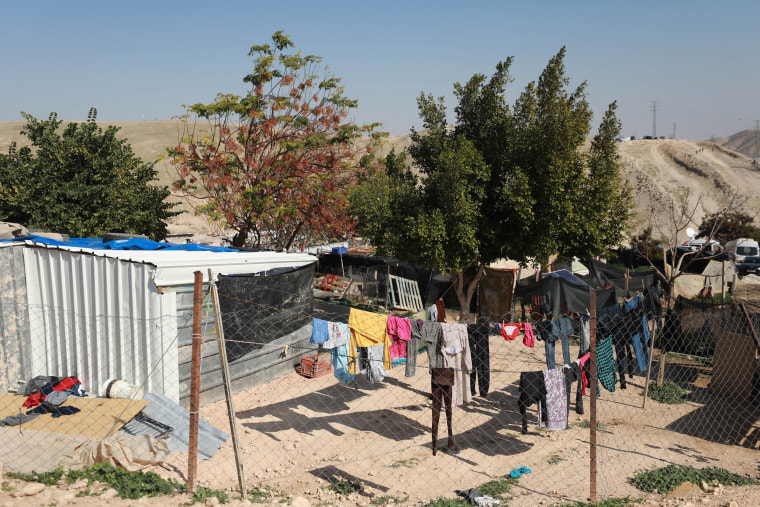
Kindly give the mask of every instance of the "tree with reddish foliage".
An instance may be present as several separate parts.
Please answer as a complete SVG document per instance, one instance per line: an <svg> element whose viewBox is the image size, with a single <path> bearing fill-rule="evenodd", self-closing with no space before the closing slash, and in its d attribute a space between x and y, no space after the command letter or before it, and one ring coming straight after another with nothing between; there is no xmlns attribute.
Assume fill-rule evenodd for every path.
<svg viewBox="0 0 760 507"><path fill-rule="evenodd" d="M277 31L272 37L273 45L251 46L249 56L255 56L253 72L243 79L252 89L244 95L218 94L214 103L186 106L187 114L182 118L184 131L178 145L167 150L179 174L173 189L202 202L195 211L234 231L233 244L288 249L297 243L305 244L344 237L352 231L353 223L348 206L348 194L362 173L374 161L372 153L383 135L375 131L377 124L361 126L351 124L348 118L349 111L357 106L356 101L346 98L339 79L326 71L322 76L314 72L322 59L313 55L287 54L283 51L294 46L289 37ZM363 135L371 141L359 150L355 141ZM207 128L201 129L194 118L207 120Z"/></svg>

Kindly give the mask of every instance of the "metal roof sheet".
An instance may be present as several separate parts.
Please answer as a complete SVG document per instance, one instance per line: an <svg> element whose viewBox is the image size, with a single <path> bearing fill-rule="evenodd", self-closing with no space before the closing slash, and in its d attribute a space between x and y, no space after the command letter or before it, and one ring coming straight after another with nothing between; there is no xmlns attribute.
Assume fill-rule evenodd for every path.
<svg viewBox="0 0 760 507"><path fill-rule="evenodd" d="M219 274L239 274L260 273L277 268L290 267L297 268L317 261L316 256L300 253L265 252L241 252L186 251L166 250L106 250L58 245L49 245L32 241L25 241L28 247L49 249L115 259L126 262L149 264L155 267L153 281L156 287L169 287L193 284L195 271L202 271L204 282L208 281L208 269L212 270L215 276Z"/></svg>

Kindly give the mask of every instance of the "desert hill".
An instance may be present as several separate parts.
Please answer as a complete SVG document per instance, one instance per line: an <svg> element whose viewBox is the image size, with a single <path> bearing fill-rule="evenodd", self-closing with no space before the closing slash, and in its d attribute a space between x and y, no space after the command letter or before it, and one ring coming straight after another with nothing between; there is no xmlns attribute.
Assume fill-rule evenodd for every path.
<svg viewBox="0 0 760 507"><path fill-rule="evenodd" d="M760 147L758 141L760 141L760 131L753 129L749 129L738 132L728 137L712 139L712 141L723 146L728 149L735 151L755 160L760 153Z"/></svg>
<svg viewBox="0 0 760 507"><path fill-rule="evenodd" d="M722 198L737 190L750 197L750 208L760 209L760 173L756 169L751 158L741 153L754 153L755 131L751 129L714 142L679 140L640 140L621 142L619 146L624 174L632 186L636 208L635 231L642 230L648 222L653 209L661 217L668 202L687 191L694 197L702 195L697 220L719 209ZM180 125L174 120L138 122L100 122L104 127L110 123L121 128L120 135L128 140L137 156L146 161L156 161L166 148L177 143ZM176 218L170 228L171 233L216 233L218 229L208 224L204 218L185 213ZM19 134L26 122L0 122L0 153L6 153L12 140L24 145L25 138ZM169 185L175 177L172 167L166 160L156 163L160 184ZM390 136L383 151L388 152L393 146L398 153L410 144L409 136ZM183 208L190 209L186 203Z"/></svg>

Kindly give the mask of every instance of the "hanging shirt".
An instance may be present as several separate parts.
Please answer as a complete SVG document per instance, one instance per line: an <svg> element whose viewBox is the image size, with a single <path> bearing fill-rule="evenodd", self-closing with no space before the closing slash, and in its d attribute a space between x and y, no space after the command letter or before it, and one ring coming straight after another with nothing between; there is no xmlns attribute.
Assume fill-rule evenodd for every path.
<svg viewBox="0 0 760 507"><path fill-rule="evenodd" d="M421 339L427 343L427 351L429 363L429 367L432 374L432 368L436 368L443 367L443 353L441 348L442 334L441 324L437 322L424 321L420 329Z"/></svg>
<svg viewBox="0 0 760 507"><path fill-rule="evenodd" d="M410 339L407 343L407 360L405 366L405 376L410 377L414 376L416 372L416 361L418 350L420 346L420 342L422 338L419 327L418 322L409 317L411 334L410 335Z"/></svg>
<svg viewBox="0 0 760 507"><path fill-rule="evenodd" d="M390 350L390 340L387 333L387 315L379 314L364 311L352 308L349 315L348 325L350 329L349 352L349 373L356 373L356 368L357 348L362 347L370 347L381 344L384 345L383 352L383 359L385 363L383 366L388 371L391 367Z"/></svg>
<svg viewBox="0 0 760 507"><path fill-rule="evenodd" d="M443 361L443 367L455 368L455 380L452 389L452 406L458 406L464 403L469 403L472 399L471 389L470 385L472 365L467 329L466 324L452 323L443 323L441 326L442 335Z"/></svg>
<svg viewBox="0 0 760 507"><path fill-rule="evenodd" d="M613 354L613 350L612 335L609 335L597 345L597 357L598 379L602 386L606 389L611 392L615 391L617 381L615 360Z"/></svg>
<svg viewBox="0 0 760 507"><path fill-rule="evenodd" d="M388 316L387 325L387 330L391 340L390 351L391 360L403 358L407 358L407 343L411 338L411 327L409 319L393 316Z"/></svg>
<svg viewBox="0 0 760 507"><path fill-rule="evenodd" d="M328 322L324 320L316 318L313 318L312 323L312 334L310 339L310 343L315 344L321 344L327 341L329 338Z"/></svg>
<svg viewBox="0 0 760 507"><path fill-rule="evenodd" d="M322 347L326 349L332 349L347 344L350 334L350 330L347 324L339 322L328 322L328 332L329 338L326 342L322 343Z"/></svg>

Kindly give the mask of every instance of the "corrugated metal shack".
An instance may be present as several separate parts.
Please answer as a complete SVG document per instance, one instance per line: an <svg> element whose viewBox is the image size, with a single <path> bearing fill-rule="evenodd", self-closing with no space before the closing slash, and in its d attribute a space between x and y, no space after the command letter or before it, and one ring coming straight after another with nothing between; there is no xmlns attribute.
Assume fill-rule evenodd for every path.
<svg viewBox="0 0 760 507"><path fill-rule="evenodd" d="M118 378L144 387L146 391L162 393L184 405L188 405L192 327L193 285L194 271L202 271L204 279L204 294L208 294L208 271L223 275L267 273L277 269L290 270L313 265L316 259L310 255L267 252L157 250L108 250L26 241L22 248L16 243L0 250L1 260L12 259L14 264L3 263L3 277L4 297L0 302L0 313L4 342L5 371L0 371L7 386L35 375L76 375L90 392L99 392L108 379ZM222 399L221 377L211 303L206 296L204 300L204 341L201 386L201 403ZM267 381L286 371L308 350L295 347L300 353L267 364L265 358L242 365L230 362L234 390L238 391ZM283 342L308 342L311 323L283 338ZM19 265L19 257L23 257L23 271Z"/></svg>

